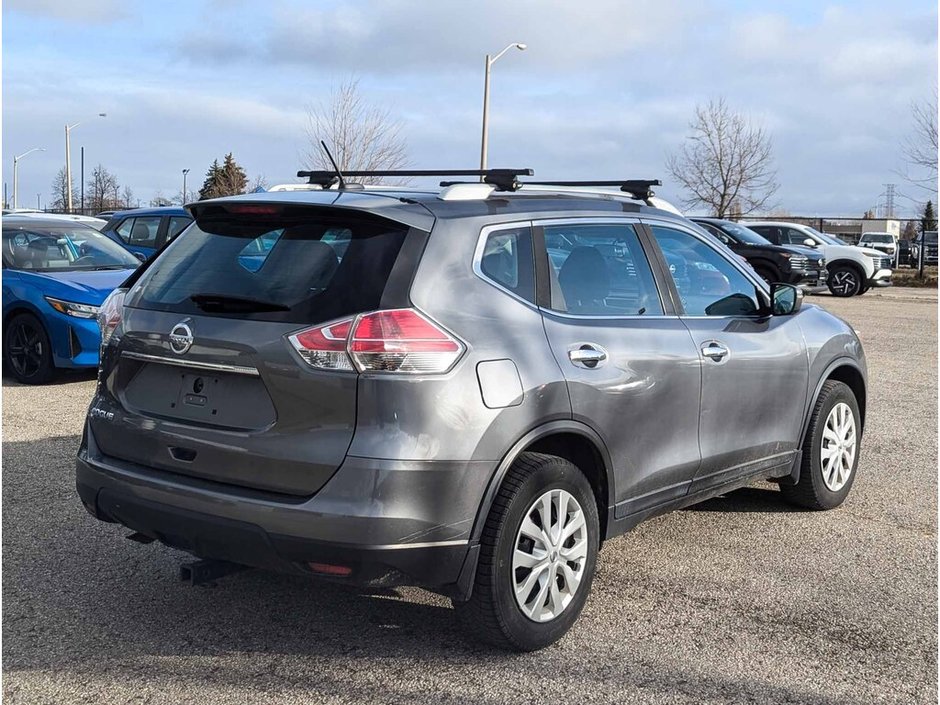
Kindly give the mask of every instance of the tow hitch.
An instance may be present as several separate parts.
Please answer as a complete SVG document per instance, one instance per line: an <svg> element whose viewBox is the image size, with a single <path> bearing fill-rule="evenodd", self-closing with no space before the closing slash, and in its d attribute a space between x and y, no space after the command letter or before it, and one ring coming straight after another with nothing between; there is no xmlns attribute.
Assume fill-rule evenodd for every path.
<svg viewBox="0 0 940 705"><path fill-rule="evenodd" d="M198 585L208 583L234 573L247 570L249 566L218 560L199 560L180 565L180 580L191 585Z"/></svg>

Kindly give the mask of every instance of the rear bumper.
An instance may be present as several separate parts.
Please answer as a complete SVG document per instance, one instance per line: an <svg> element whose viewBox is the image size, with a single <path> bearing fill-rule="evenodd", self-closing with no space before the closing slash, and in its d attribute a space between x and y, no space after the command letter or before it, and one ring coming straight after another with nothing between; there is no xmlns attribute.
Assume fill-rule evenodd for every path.
<svg viewBox="0 0 940 705"><path fill-rule="evenodd" d="M460 469L443 463L412 463L406 470L401 463L396 471L382 466L385 462L350 458L318 494L310 498L288 498L185 477L108 458L97 452L93 435L87 430L76 463L76 489L86 509L99 520L117 523L202 558L219 559L270 570L328 578L358 585L377 586L413 585L431 588L459 597L466 594L473 574L475 552L469 540L479 498L465 505L447 502L439 485L446 475L467 495L478 493L466 484L469 476L479 476L480 498L490 475L481 468ZM311 563L349 568L348 576L325 575ZM444 513L452 519L447 522L439 521Z"/></svg>

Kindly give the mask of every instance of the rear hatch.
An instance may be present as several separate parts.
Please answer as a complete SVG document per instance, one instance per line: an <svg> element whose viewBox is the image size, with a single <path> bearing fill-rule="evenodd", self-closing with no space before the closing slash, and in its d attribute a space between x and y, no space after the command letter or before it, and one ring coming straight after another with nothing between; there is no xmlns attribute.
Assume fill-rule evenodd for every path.
<svg viewBox="0 0 940 705"><path fill-rule="evenodd" d="M387 306L407 306L407 288L425 233L360 211L322 207L241 205L207 207L186 235L173 242L128 291L119 333L104 358L103 393L118 410L113 417L92 414L91 422L98 448L104 455L148 467L249 488L299 496L313 495L343 462L356 425L357 374L353 371L317 370L306 364L289 342L288 336L322 323Z"/></svg>

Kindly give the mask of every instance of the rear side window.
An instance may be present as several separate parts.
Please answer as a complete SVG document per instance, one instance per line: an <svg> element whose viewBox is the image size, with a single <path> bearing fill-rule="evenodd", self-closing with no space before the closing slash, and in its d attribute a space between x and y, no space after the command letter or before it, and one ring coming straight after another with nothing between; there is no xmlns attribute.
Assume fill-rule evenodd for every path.
<svg viewBox="0 0 940 705"><path fill-rule="evenodd" d="M520 227L490 232L486 237L483 246L483 251L480 257L480 270L483 276L524 299L531 302L535 302L534 267L530 227Z"/></svg>
<svg viewBox="0 0 940 705"><path fill-rule="evenodd" d="M663 315L663 308L650 266L633 226L629 224L579 224L544 227L545 241L550 266L552 310L574 314L612 316Z"/></svg>
<svg viewBox="0 0 940 705"><path fill-rule="evenodd" d="M184 216L171 216L168 221L167 240L171 240L174 238L192 222L192 219Z"/></svg>
<svg viewBox="0 0 940 705"><path fill-rule="evenodd" d="M184 237L175 240L143 274L130 296L128 306L196 315L211 315L314 324L378 308L409 228L377 217L308 208L294 209L290 217L225 214L199 220ZM336 232L345 234L343 255L337 254Z"/></svg>
<svg viewBox="0 0 940 705"><path fill-rule="evenodd" d="M124 243L132 246L155 247L161 218L157 217L145 217L127 218L116 228L116 232Z"/></svg>

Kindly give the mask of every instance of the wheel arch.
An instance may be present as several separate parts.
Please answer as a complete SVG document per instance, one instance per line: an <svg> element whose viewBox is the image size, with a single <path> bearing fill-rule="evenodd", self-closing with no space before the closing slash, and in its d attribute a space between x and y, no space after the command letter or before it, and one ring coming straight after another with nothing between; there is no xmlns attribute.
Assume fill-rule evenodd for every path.
<svg viewBox="0 0 940 705"><path fill-rule="evenodd" d="M826 381L833 380L843 382L852 390L859 408L860 417L859 424L859 436L863 434L865 421L867 397L867 387L865 375L861 368L856 361L850 358L839 358L830 363L818 380L805 412L802 427L799 446L801 449L806 438L813 410ZM801 466L802 453L798 453L790 477L793 483L798 482Z"/></svg>
<svg viewBox="0 0 940 705"><path fill-rule="evenodd" d="M22 313L27 313L34 316L47 331L48 335L48 328L42 316L36 308L30 303L24 300L20 300L15 303L11 304L10 308L3 313L2 330L5 334L8 325L13 318Z"/></svg>
<svg viewBox="0 0 940 705"><path fill-rule="evenodd" d="M496 495L511 466L522 452L538 452L563 457L577 466L586 476L597 501L601 541L606 537L611 501L614 494L614 482L611 458L605 443L595 431L585 424L572 420L562 420L546 423L530 430L516 442L504 456L490 480L478 510L471 533L471 542L478 541Z"/></svg>

